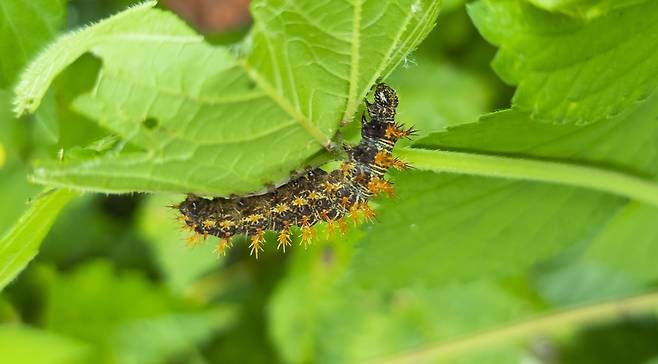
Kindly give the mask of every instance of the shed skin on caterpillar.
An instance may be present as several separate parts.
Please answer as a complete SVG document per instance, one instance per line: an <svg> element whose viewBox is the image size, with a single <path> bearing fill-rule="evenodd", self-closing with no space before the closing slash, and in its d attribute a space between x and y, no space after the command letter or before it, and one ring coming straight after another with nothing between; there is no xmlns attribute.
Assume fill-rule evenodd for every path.
<svg viewBox="0 0 658 364"><path fill-rule="evenodd" d="M308 247L314 235L313 226L319 222L326 221L332 232L336 224L343 232L346 227L345 218L349 215L356 225L359 221L359 213L363 214L365 220L371 221L375 215L368 205L369 198L380 193L393 194L393 186L383 177L389 168L402 169L409 168L406 163L392 156L392 151L397 140L413 135L414 129L403 129L395 120L398 98L394 90L381 82L375 87L373 104L365 100L367 115L361 117L361 142L355 146L346 148L347 158L338 169L330 172L314 169L265 194L240 197L206 199L192 194L177 206L187 227L200 236L214 235L221 239L215 251L223 255L229 246L230 237L237 235L247 235L250 240L250 251L256 258L263 249L265 230L277 231L277 249L282 248L283 252L291 244L292 226L300 229L301 244Z"/></svg>

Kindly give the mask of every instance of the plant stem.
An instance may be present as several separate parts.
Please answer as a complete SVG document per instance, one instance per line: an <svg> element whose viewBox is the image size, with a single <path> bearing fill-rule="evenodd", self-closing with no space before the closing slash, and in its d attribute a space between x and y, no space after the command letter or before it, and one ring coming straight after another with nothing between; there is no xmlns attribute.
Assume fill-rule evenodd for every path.
<svg viewBox="0 0 658 364"><path fill-rule="evenodd" d="M516 340L544 334L559 329L609 320L613 318L622 317L632 313L647 312L658 308L658 292L653 292L644 295L574 308L481 332L473 335L442 342L422 348L379 360L372 361L372 363L389 364L414 363L445 358Z"/></svg>
<svg viewBox="0 0 658 364"><path fill-rule="evenodd" d="M433 171L506 178L562 184L598 190L611 193L656 206L658 206L658 186L655 182L619 172L588 166L543 160L519 158L448 151L406 148L396 151L398 155L417 169Z"/></svg>

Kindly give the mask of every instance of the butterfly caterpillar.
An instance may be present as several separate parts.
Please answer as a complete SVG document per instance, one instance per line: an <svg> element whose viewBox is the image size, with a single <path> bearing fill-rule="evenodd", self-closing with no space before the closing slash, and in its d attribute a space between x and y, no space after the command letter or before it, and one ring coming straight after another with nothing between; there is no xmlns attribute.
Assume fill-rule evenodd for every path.
<svg viewBox="0 0 658 364"><path fill-rule="evenodd" d="M350 216L357 224L360 212L370 221L375 215L368 205L369 198L380 193L393 194L393 186L383 177L389 168L404 169L408 167L406 163L392 156L392 150L397 140L414 134L414 129L403 129L395 120L398 98L394 90L383 83L378 83L374 93L374 103L365 102L368 118L363 114L361 120L361 140L358 145L346 148L347 157L337 169L330 172L314 169L265 194L251 196L228 198L219 197L211 199L190 195L181 204L177 206L187 227L195 232L190 242L195 242L198 237L212 235L221 238L216 251L223 254L230 245L230 238L236 235L247 235L250 240L250 253L258 258L259 252L263 251L264 233L269 230L277 232L277 249L282 248L283 252L291 243L292 227L301 229L301 241L306 247L314 235L313 225L321 221L327 222L327 232L332 232L337 224L343 232L346 228L345 217Z"/></svg>

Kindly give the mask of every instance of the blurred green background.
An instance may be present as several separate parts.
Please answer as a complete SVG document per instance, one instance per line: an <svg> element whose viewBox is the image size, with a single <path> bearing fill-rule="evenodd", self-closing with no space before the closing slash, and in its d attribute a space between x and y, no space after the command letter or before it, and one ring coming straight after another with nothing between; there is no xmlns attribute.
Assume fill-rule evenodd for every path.
<svg viewBox="0 0 658 364"><path fill-rule="evenodd" d="M637 289L596 266L564 265L575 252L568 251L524 276L493 282L456 283L440 289L412 287L391 291L366 290L350 285L348 265L362 230L356 229L336 241L319 241L307 250L297 247L285 255L268 248L258 262L250 257L244 243L219 260L212 253L212 243L189 249L184 244L186 234L175 221L176 213L163 206L181 200L181 196L151 195L106 196L87 193L66 207L47 237L38 256L20 276L0 294L0 363L347 363L395 353L452 338L570 304L624 295ZM400 119L415 125L421 132L474 121L483 113L509 107L514 88L505 85L489 66L496 49L484 41L469 19L462 0L446 1L435 30L388 80L399 92L401 100ZM0 231L7 231L42 188L26 182L30 160L89 143L104 135L97 125L68 109L73 97L89 87L99 66L94 58L83 57L59 77L38 114L16 120L9 111L11 76L0 86ZM658 363L658 323L654 315L632 314L584 327L568 327L543 335L508 341L491 346L480 346L442 362L488 363ZM240 39L249 28L247 1L164 1L158 6L176 11L213 43L230 43ZM40 29L44 34L16 55L1 54L25 63L50 41L56 33L99 20L134 2L126 0L76 0L65 3L63 20L53 19L52 29ZM586 277L583 289L573 290L574 277Z"/></svg>

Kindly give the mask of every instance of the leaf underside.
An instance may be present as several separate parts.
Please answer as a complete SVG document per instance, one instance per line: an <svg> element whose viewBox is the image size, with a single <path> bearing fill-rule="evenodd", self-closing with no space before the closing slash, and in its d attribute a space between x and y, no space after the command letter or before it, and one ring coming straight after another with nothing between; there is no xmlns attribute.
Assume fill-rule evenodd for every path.
<svg viewBox="0 0 658 364"><path fill-rule="evenodd" d="M375 1L306 2L257 1L251 4L255 24L246 39L234 47L210 46L172 14L151 8L154 3L145 3L83 30L64 36L31 65L17 88L16 111L20 113L34 111L48 86L59 72L84 53L90 52L103 61L95 87L75 100L74 107L123 139L117 148L90 159L68 158L65 152L63 161L41 162L32 176L35 182L88 190L110 192L152 191L223 195L257 191L267 184L283 182L295 170L305 166L304 161L329 145L341 121L350 121L365 94L378 77L388 74L423 38L432 27L439 7L439 1L399 1L383 3Z"/></svg>

